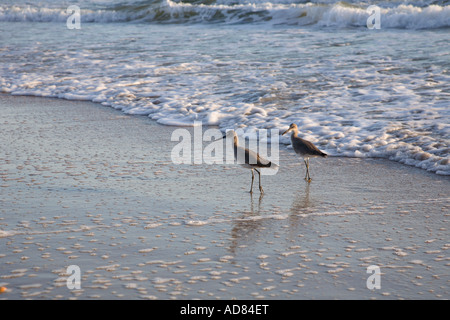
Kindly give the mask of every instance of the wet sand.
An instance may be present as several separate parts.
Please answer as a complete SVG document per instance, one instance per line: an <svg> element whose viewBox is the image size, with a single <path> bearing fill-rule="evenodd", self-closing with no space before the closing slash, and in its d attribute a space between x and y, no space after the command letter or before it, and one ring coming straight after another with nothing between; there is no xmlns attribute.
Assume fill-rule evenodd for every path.
<svg viewBox="0 0 450 320"><path fill-rule="evenodd" d="M312 184L304 182L304 166L289 148L281 146L279 172L273 176L263 176L264 196L256 189L252 196L248 193L251 177L249 170L229 165L176 165L171 162L171 150L177 143L169 139L176 127L162 126L143 116L129 116L111 108L92 103L30 97L0 95L0 117L2 144L0 155L0 285L7 288L0 299L281 299L450 299L450 293L450 200L450 178L387 160L334 157L311 160ZM78 265L81 272L81 289L69 289L67 267ZM370 264L380 267L380 289L368 289L366 284Z"/></svg>

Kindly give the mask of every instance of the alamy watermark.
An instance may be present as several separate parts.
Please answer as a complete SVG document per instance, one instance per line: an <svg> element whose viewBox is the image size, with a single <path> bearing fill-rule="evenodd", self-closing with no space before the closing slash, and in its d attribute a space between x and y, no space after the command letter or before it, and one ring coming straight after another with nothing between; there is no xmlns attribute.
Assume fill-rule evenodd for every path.
<svg viewBox="0 0 450 320"><path fill-rule="evenodd" d="M81 29L81 17L80 8L76 5L71 5L67 8L66 13L70 15L67 19L66 21L66 25L68 29Z"/></svg>
<svg viewBox="0 0 450 320"><path fill-rule="evenodd" d="M372 275L367 278L366 285L368 289L372 290L377 289L381 289L381 274L380 267L375 265L371 265L367 267L367 273Z"/></svg>
<svg viewBox="0 0 450 320"><path fill-rule="evenodd" d="M257 164L257 160L265 159L275 164L279 163L279 129L274 129L268 130L260 128L254 138L247 140L248 146L246 146L245 133L242 129L235 130L238 141L238 149L235 145L233 130L228 130L225 134L217 128L210 128L203 131L202 121L194 121L193 136L190 130L183 128L179 128L173 131L171 137L171 141L178 142L171 150L171 159L174 164ZM269 168L261 168L261 174L268 175L275 175L278 169L277 165ZM250 157L245 154L244 147L257 153L262 158Z"/></svg>
<svg viewBox="0 0 450 320"><path fill-rule="evenodd" d="M77 289L81 289L81 270L79 266L77 265L71 265L67 267L66 272L66 273L70 275L67 279L66 281L66 285L69 290Z"/></svg>
<svg viewBox="0 0 450 320"><path fill-rule="evenodd" d="M366 22L367 28L372 30L375 29L380 29L381 27L381 14L380 7L379 7L375 5L370 5L365 11L371 15L368 17Z"/></svg>

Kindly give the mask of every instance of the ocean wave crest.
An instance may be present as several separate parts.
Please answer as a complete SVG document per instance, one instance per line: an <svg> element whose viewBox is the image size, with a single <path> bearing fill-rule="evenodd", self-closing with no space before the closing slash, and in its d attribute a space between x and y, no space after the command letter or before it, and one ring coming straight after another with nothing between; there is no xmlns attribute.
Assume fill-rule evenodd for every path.
<svg viewBox="0 0 450 320"><path fill-rule="evenodd" d="M133 4L117 4L100 9L91 9L80 7L81 23L123 23L127 22L154 23L212 23L241 24L264 23L276 25L294 25L302 26L315 25L323 27L366 27L368 17L367 4L342 2L334 3L293 3L289 0L270 2L254 1L215 1L211 0L195 1L152 0ZM444 3L424 5L420 2L416 4L398 4L394 6L382 7L385 3L380 3L381 28L429 29L450 27L450 6ZM65 8L45 8L28 5L21 6L15 5L1 5L0 10L0 21L7 22L65 22L70 15Z"/></svg>

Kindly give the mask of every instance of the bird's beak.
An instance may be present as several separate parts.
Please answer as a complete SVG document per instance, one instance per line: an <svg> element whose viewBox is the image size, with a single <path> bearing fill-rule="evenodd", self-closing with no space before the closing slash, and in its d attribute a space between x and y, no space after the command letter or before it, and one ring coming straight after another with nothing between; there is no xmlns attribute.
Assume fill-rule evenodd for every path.
<svg viewBox="0 0 450 320"><path fill-rule="evenodd" d="M289 127L289 129L282 133L282 135L283 135L289 132L291 129Z"/></svg>

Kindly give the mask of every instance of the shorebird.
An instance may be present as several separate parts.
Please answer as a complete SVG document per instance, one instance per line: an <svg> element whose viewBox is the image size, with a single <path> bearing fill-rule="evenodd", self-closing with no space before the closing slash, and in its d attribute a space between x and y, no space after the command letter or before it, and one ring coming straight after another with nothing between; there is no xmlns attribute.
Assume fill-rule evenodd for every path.
<svg viewBox="0 0 450 320"><path fill-rule="evenodd" d="M321 151L311 142L298 137L298 128L296 124L292 123L289 128L289 129L285 131L282 135L283 135L291 131L294 131L291 135L291 140L293 148L296 153L303 158L306 168L305 180L310 183L312 180L309 173L309 157L327 157L327 154Z"/></svg>
<svg viewBox="0 0 450 320"><path fill-rule="evenodd" d="M260 193L264 193L261 183L261 174L258 168L268 168L272 166L272 162L262 157L257 153L253 151L238 145L238 138L237 133L233 130L228 130L223 138L233 138L234 156L238 164L242 165L243 167L251 169L252 175L252 179L251 188L249 192L252 193L254 178L254 170L258 173L259 177L259 187Z"/></svg>

